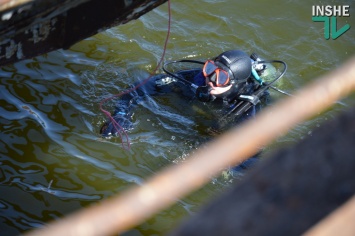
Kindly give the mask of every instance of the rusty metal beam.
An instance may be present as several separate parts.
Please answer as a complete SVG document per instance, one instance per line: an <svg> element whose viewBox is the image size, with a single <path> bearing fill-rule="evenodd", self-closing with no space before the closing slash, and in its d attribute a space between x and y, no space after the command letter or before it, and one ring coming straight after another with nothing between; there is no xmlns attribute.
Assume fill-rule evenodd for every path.
<svg viewBox="0 0 355 236"><path fill-rule="evenodd" d="M11 63L30 58L55 50L62 48L66 49L75 43L111 27L126 23L139 17L165 2L167 0L64 0L5 0L0 0L0 66Z"/></svg>

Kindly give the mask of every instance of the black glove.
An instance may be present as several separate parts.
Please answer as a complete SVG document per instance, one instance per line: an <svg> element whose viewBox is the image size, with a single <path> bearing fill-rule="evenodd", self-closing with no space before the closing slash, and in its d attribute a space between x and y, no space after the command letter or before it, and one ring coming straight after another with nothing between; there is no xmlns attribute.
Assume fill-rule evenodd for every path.
<svg viewBox="0 0 355 236"><path fill-rule="evenodd" d="M115 125L111 120L106 121L102 126L100 130L100 134L104 137L119 136L119 133L117 132L121 132L120 128L121 128L126 131L130 130L134 128L134 125L132 120L132 116L131 114L127 114L123 112L118 112L112 116L115 121L120 126Z"/></svg>
<svg viewBox="0 0 355 236"><path fill-rule="evenodd" d="M214 96L210 94L210 92L212 89L211 87L207 86L201 86L199 87L198 87L196 91L196 95L199 100L203 102L208 102L212 100L213 100Z"/></svg>

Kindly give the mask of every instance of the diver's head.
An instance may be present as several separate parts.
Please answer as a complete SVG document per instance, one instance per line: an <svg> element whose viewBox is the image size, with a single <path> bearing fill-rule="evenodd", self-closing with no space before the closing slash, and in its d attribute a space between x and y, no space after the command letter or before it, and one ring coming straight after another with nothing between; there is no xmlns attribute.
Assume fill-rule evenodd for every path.
<svg viewBox="0 0 355 236"><path fill-rule="evenodd" d="M231 50L222 53L213 60L207 60L203 68L203 73L206 78L206 82L212 89L210 93L217 97L229 97L238 92L241 85L246 83L247 80L251 74L252 67L251 60L248 55L244 52L240 50Z"/></svg>

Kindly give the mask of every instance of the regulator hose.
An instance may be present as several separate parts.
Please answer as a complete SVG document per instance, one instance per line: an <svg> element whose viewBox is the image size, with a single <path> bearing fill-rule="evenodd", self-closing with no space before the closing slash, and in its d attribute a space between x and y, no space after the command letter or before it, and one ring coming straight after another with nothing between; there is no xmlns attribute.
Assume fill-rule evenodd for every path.
<svg viewBox="0 0 355 236"><path fill-rule="evenodd" d="M165 73L183 82L188 84L196 90L199 86L198 86L190 81L189 81L185 79L179 75L172 72L165 67L171 64L177 63L181 63L185 62L198 64L203 65L204 65L204 62L195 60L188 60L184 59L182 60L178 60L172 61L165 63L164 64L162 68Z"/></svg>

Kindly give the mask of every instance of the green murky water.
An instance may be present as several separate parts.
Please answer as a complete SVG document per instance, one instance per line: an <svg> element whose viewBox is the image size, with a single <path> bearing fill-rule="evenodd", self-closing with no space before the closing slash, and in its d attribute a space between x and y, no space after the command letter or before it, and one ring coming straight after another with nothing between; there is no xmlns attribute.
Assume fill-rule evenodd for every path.
<svg viewBox="0 0 355 236"><path fill-rule="evenodd" d="M103 142L97 133L105 118L97 106L101 100L126 88L137 80L144 78L154 69L161 55L167 28L167 3L137 20L106 31L72 46L69 50L61 50L0 68L0 235L16 235L34 227L39 227L50 221L115 194L130 186L139 184L165 166L181 162L206 139L196 127L198 120L179 106L174 106L168 96L150 98L140 103L135 116L136 127L129 135L132 144L130 151L124 151L118 138ZM241 49L249 53L256 52L266 59L279 59L288 63L289 68L279 87L289 92L296 90L320 75L338 66L355 53L355 4L354 0L332 1L285 1L209 0L191 1L172 1L173 20L170 39L166 56L167 60L184 58L197 59L210 58L227 49ZM174 206L164 211L127 233L127 235L160 235L170 230L183 218L197 211L203 203L214 196L236 179L220 177L214 180L204 188L180 201ZM350 5L350 17L337 19L339 27L347 23L353 27L336 40L325 40L323 34L323 24L311 21L311 6L315 4L332 5L336 3ZM338 112L352 104L353 96L339 102L330 110L296 127L286 136L276 141L272 147L289 145L310 134L312 127L318 126ZM113 103L106 103L107 110L113 110ZM282 95L273 94L276 99L283 99Z"/></svg>

